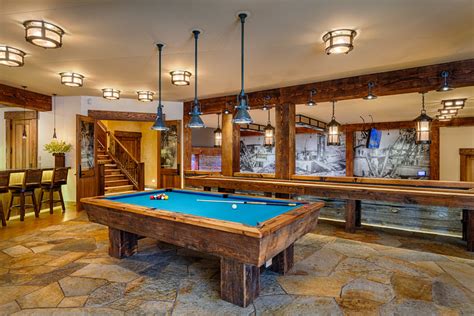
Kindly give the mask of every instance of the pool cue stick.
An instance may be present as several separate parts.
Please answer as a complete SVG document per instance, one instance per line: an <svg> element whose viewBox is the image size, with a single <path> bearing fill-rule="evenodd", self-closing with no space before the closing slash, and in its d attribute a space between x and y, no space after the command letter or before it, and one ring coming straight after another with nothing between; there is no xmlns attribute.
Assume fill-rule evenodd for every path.
<svg viewBox="0 0 474 316"><path fill-rule="evenodd" d="M231 201L215 200L197 199L197 202L201 202L220 203L237 204L241 204L260 205L264 205L283 206L295 206L299 205L297 203L277 202L267 202L247 201Z"/></svg>

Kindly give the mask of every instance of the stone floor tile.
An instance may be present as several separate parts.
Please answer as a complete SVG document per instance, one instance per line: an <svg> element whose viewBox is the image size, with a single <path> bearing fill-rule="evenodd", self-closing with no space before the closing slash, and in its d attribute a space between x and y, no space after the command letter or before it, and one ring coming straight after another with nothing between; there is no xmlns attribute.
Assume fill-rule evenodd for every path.
<svg viewBox="0 0 474 316"><path fill-rule="evenodd" d="M21 245L16 245L18 246L15 246L8 248L2 250L4 253L12 257L20 257L27 254L31 254L32 252L30 249Z"/></svg>
<svg viewBox="0 0 474 316"><path fill-rule="evenodd" d="M301 261L296 262L291 270L291 274L301 275L324 276L328 276L333 271L340 261L344 259L345 257L334 250L322 248L322 249L315 252L315 253Z"/></svg>
<svg viewBox="0 0 474 316"><path fill-rule="evenodd" d="M154 301L160 300L161 301L173 301L176 297L180 281L181 280L174 278L157 278L159 279L146 280L135 286L131 288L129 287L127 288L126 297L131 298ZM207 282L203 280L202 282Z"/></svg>
<svg viewBox="0 0 474 316"><path fill-rule="evenodd" d="M395 301L390 302L380 308L380 313L382 315L392 316L399 315L428 316L439 315L440 308L436 306L433 302L422 301L412 300L407 300L400 303L398 303Z"/></svg>
<svg viewBox="0 0 474 316"><path fill-rule="evenodd" d="M384 256L378 256L376 257L372 257L368 258L369 261L374 263L380 267L389 271L396 273L409 275L421 277L426 277L429 275L423 271L415 265L409 262L395 258L388 257Z"/></svg>
<svg viewBox="0 0 474 316"><path fill-rule="evenodd" d="M52 260L45 264L48 266L60 267L68 264L75 261L80 258L86 254L85 252L70 252L58 258Z"/></svg>
<svg viewBox="0 0 474 316"><path fill-rule="evenodd" d="M432 301L432 282L430 279L420 278L409 276L404 275L394 274L392 278L392 283L396 296L398 300L404 299L413 300L417 300Z"/></svg>
<svg viewBox="0 0 474 316"><path fill-rule="evenodd" d="M393 272L382 268L378 266L374 263L363 259L350 257L345 259L339 263L335 270L336 275L340 274L349 275L354 279L359 278L366 278L366 279L381 283L388 284L390 283Z"/></svg>
<svg viewBox="0 0 474 316"><path fill-rule="evenodd" d="M26 284L33 285L46 285L51 283L56 282L68 276L78 270L79 270L85 266L85 264L77 263L74 262L69 264L62 267L57 268L48 273L41 274L36 276Z"/></svg>
<svg viewBox="0 0 474 316"><path fill-rule="evenodd" d="M11 302L1 305L0 306L0 316L5 316L10 315L21 310L21 308L16 301L11 301Z"/></svg>
<svg viewBox="0 0 474 316"><path fill-rule="evenodd" d="M71 276L84 277L103 279L113 282L129 282L139 277L137 274L119 266L115 265L90 264L73 273Z"/></svg>
<svg viewBox="0 0 474 316"><path fill-rule="evenodd" d="M347 284L342 288L341 295L342 299L359 299L368 300L381 303L386 303L393 299L395 295L392 286L371 281L364 279L360 278L352 281Z"/></svg>
<svg viewBox="0 0 474 316"><path fill-rule="evenodd" d="M37 308L56 307L60 303L64 296L59 284L55 282L38 290L17 299L18 304L20 305L22 309L29 308Z"/></svg>
<svg viewBox="0 0 474 316"><path fill-rule="evenodd" d="M20 285L18 286L14 285L10 285L8 286L1 286L0 289L0 305L2 305L10 302L16 299L17 298L28 294L41 288L37 286L26 286Z"/></svg>
<svg viewBox="0 0 474 316"><path fill-rule="evenodd" d="M55 246L52 250L60 250L76 252L81 252L92 251L96 249L97 248L96 244L95 239L91 238L82 238L78 239L73 239L59 244Z"/></svg>
<svg viewBox="0 0 474 316"><path fill-rule="evenodd" d="M280 275L276 273L269 270L266 270L261 274L260 279L260 294L261 296L268 295L277 295L286 294L285 292L280 285L277 280Z"/></svg>
<svg viewBox="0 0 474 316"><path fill-rule="evenodd" d="M282 287L286 293L296 295L320 296L323 297L339 297L343 286L351 280L347 277L342 277L338 276L330 277L308 276L298 276L291 275L287 276L282 276L278 278L278 282Z"/></svg>
<svg viewBox="0 0 474 316"><path fill-rule="evenodd" d="M173 303L169 302L155 301L147 301L141 303L137 308L127 311L125 315L133 316L152 315L157 315L155 316L164 315L171 315L173 308ZM194 315L198 315L199 314L191 313Z"/></svg>
<svg viewBox="0 0 474 316"><path fill-rule="evenodd" d="M463 263L455 262L441 262L437 264L452 277L472 292L474 293L474 267Z"/></svg>
<svg viewBox="0 0 474 316"><path fill-rule="evenodd" d="M51 308L29 309L23 310L13 314L13 315L18 316L76 316L80 315L95 316L105 316L103 315L112 316L120 316L124 315L124 312L116 310L109 308L91 308L83 307L81 308L69 308L55 309Z"/></svg>
<svg viewBox="0 0 474 316"><path fill-rule="evenodd" d="M27 267L38 266L43 265L50 261L54 259L55 257L44 254L35 254L32 253L24 255L14 258L10 263L9 268L11 269L15 269Z"/></svg>
<svg viewBox="0 0 474 316"><path fill-rule="evenodd" d="M69 276L58 281L66 297L73 296L79 296L88 295L96 289L108 282L102 279L97 279L78 277L69 277Z"/></svg>
<svg viewBox="0 0 474 316"><path fill-rule="evenodd" d="M88 296L75 296L71 297L64 297L62 301L59 303L58 307L61 308L80 307L82 307L88 298Z"/></svg>
<svg viewBox="0 0 474 316"><path fill-rule="evenodd" d="M471 293L467 293L461 289L451 284L444 281L437 280L433 282L432 288L433 302L441 306L460 309L467 315L474 314L474 295Z"/></svg>
<svg viewBox="0 0 474 316"><path fill-rule="evenodd" d="M256 315L322 315L332 316L343 315L341 309L333 298L323 297L299 296L279 295L263 296L255 300L254 304L256 312Z"/></svg>
<svg viewBox="0 0 474 316"><path fill-rule="evenodd" d="M380 309L381 303L361 298L340 298L335 300L344 313L345 315L358 316L376 316L380 315Z"/></svg>
<svg viewBox="0 0 474 316"><path fill-rule="evenodd" d="M343 255L354 258L368 258L366 257L377 255L379 251L377 251L372 248L367 246L360 242L356 242L344 240L338 240L325 246L324 245L324 249L330 249L334 250Z"/></svg>
<svg viewBox="0 0 474 316"><path fill-rule="evenodd" d="M430 276L435 277L441 274L445 273L445 271L441 269L439 265L437 263L429 261L418 261L412 263L419 267L422 271L426 273Z"/></svg>
<svg viewBox="0 0 474 316"><path fill-rule="evenodd" d="M124 297L126 285L125 283L109 283L97 289L90 294L85 304L86 307L104 307L109 304Z"/></svg>

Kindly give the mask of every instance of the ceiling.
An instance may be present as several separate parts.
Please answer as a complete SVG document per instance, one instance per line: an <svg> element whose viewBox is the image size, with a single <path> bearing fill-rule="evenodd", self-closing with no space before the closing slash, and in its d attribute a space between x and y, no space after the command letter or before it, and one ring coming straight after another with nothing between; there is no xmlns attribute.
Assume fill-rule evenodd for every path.
<svg viewBox="0 0 474 316"><path fill-rule="evenodd" d="M249 91L424 65L472 58L474 54L474 0L447 1L443 0L337 0L225 0L182 0L176 1L148 0L0 0L0 42L26 51L25 66L20 68L0 67L0 83L15 86L27 85L29 90L47 94L101 96L100 88L111 87L122 90L122 97L136 97L135 91L142 89L157 90L157 54L155 43L166 42L163 59L163 100L186 100L193 97L193 85L185 87L171 86L169 71L179 69L194 71L192 28L203 29L199 44L199 97L205 97L235 93L240 89L240 28L235 14L241 10L251 11L246 26L246 86ZM29 19L44 19L65 28L64 46L60 49L46 50L25 42L22 22ZM326 31L337 28L352 28L358 31L354 50L348 55L326 55L321 37ZM61 86L58 72L73 71L85 75L85 85L81 89ZM356 121L358 116L346 120Z"/></svg>

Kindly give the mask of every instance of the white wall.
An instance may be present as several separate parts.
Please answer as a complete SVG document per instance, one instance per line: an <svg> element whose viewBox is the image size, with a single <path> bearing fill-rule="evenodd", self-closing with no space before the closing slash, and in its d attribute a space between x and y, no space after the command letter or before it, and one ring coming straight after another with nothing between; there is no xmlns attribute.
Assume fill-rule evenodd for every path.
<svg viewBox="0 0 474 316"><path fill-rule="evenodd" d="M464 127L446 127L440 128L440 180L460 181L460 163L459 148L474 148L474 126L466 126Z"/></svg>

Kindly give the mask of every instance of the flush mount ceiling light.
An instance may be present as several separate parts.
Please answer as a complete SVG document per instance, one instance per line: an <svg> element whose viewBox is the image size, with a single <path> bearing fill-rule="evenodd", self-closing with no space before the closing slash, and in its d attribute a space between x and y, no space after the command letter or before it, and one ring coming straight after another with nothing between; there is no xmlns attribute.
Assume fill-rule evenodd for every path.
<svg viewBox="0 0 474 316"><path fill-rule="evenodd" d="M0 64L12 67L20 67L24 65L24 56L27 54L21 50L8 46L4 45L0 45Z"/></svg>
<svg viewBox="0 0 474 316"><path fill-rule="evenodd" d="M193 34L195 41L195 88L195 94L193 106L191 112L188 114L192 116L191 117L187 127L191 128L204 128L205 125L200 116L202 113L201 111L197 93L198 83L198 40L200 32L199 30L193 30Z"/></svg>
<svg viewBox="0 0 474 316"><path fill-rule="evenodd" d="M74 87L82 87L83 85L84 76L78 73L68 72L62 72L61 74L60 72L61 82L62 84L67 86Z"/></svg>
<svg viewBox="0 0 474 316"><path fill-rule="evenodd" d="M120 97L120 93L121 91L116 89L110 88L105 88L103 89L102 90L103 94L103 98L110 100L118 100Z"/></svg>
<svg viewBox="0 0 474 316"><path fill-rule="evenodd" d="M176 70L171 72L170 73L171 77L171 81L173 85L182 86L190 85L190 81L191 73L188 71L180 70Z"/></svg>
<svg viewBox="0 0 474 316"><path fill-rule="evenodd" d="M214 147L221 147L222 145L222 131L220 127L220 113L217 114L218 118L218 125L216 130L214 130Z"/></svg>
<svg viewBox="0 0 474 316"><path fill-rule="evenodd" d="M271 119L270 115L271 111L270 109L268 112L268 120L267 124L264 129L264 144L262 144L266 147L273 147L275 143L275 129L271 124Z"/></svg>
<svg viewBox="0 0 474 316"><path fill-rule="evenodd" d="M364 97L362 98L365 100L372 100L377 98L377 96L372 93L372 89L375 87L375 83L373 82L369 82L368 85L368 94Z"/></svg>
<svg viewBox="0 0 474 316"><path fill-rule="evenodd" d="M58 48L62 46L62 37L64 34L64 30L61 28L51 23L45 21L35 20L30 20L23 23L25 30L25 40L37 46L45 48Z"/></svg>
<svg viewBox="0 0 474 316"><path fill-rule="evenodd" d="M316 102L313 100L313 96L316 95L317 91L316 89L312 89L311 91L310 89L310 97L306 105L309 106L316 106Z"/></svg>
<svg viewBox="0 0 474 316"><path fill-rule="evenodd" d="M332 119L327 125L328 130L327 141L327 145L330 146L339 146L340 144L340 127L341 125L336 121L335 116L335 102L337 101L332 101Z"/></svg>
<svg viewBox="0 0 474 316"><path fill-rule="evenodd" d="M455 109L459 110L464 108L466 100L468 100L465 98L463 99L458 99L442 100L441 103L443 104L443 108L446 109Z"/></svg>
<svg viewBox="0 0 474 316"><path fill-rule="evenodd" d="M353 48L353 42L354 38L357 34L356 30L346 29L339 29L337 30L329 31L323 36L323 40L325 43L325 51L327 55L334 54L341 54L343 53L348 54Z"/></svg>
<svg viewBox="0 0 474 316"><path fill-rule="evenodd" d="M158 66L159 64L158 73L159 82L158 87L158 92L159 98L158 102L156 118L154 123L151 128L152 130L161 131L167 131L170 129L166 126L165 121L165 117L163 112L162 97L162 78L161 74L162 62L162 51L164 46L165 45L161 43L157 44L157 45L159 53L159 57Z"/></svg>
<svg viewBox="0 0 474 316"><path fill-rule="evenodd" d="M443 71L441 74L441 78L443 79L443 83L442 84L437 90L439 92L444 92L453 90L454 88L450 86L448 82L449 72L447 71Z"/></svg>
<svg viewBox="0 0 474 316"><path fill-rule="evenodd" d="M420 116L419 116L415 119L416 125L416 138L415 143L418 144L430 144L431 142L431 133L430 129L432 120L433 119L426 114L424 93L420 93L422 94L422 108Z"/></svg>
<svg viewBox="0 0 474 316"><path fill-rule="evenodd" d="M149 102L153 101L153 97L154 93L151 91L137 91L138 100L142 102Z"/></svg>
<svg viewBox="0 0 474 316"><path fill-rule="evenodd" d="M237 97L237 101L236 112L234 117L233 122L237 124L249 124L253 122L253 121L248 111L249 109L248 95L245 94L244 87L244 30L245 20L248 16L247 13L239 13L238 17L239 17L241 24L241 92Z"/></svg>

